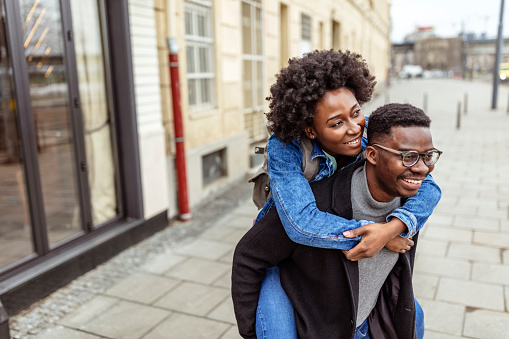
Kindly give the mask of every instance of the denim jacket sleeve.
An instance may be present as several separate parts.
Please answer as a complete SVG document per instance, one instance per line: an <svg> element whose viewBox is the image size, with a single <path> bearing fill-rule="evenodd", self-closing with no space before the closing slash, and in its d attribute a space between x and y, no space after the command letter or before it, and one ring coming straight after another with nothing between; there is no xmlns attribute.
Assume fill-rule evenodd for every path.
<svg viewBox="0 0 509 339"><path fill-rule="evenodd" d="M387 222L395 216L407 225L408 231L399 235L408 238L412 237L422 228L441 198L441 191L431 175L429 174L423 182L418 192L415 196L409 198L405 201L404 205L393 211L387 218Z"/></svg>
<svg viewBox="0 0 509 339"><path fill-rule="evenodd" d="M360 238L346 238L341 234L345 231L360 227L370 222L364 221L347 220L332 214L320 211L317 207L315 199L309 184L302 171L302 151L298 142L294 142L287 145L275 137L269 138L267 164L275 206L286 232L291 240L300 244L316 247L349 250L357 244Z"/></svg>

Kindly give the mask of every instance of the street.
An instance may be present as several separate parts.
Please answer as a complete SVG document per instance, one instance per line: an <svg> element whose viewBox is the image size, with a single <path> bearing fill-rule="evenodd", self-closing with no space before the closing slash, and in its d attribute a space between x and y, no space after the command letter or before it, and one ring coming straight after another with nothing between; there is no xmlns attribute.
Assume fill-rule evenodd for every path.
<svg viewBox="0 0 509 339"><path fill-rule="evenodd" d="M509 338L509 112L509 85L499 86L498 110L491 110L492 85L490 81L466 81L455 79L412 79L408 80L392 80L390 89L380 94L363 108L366 115L385 102L406 102L425 109L432 120L431 129L435 147L444 152L433 173L435 180L442 189L442 199L421 232L418 245L414 277L414 293L425 311L426 339L488 338ZM238 338L230 295L230 269L233 250L238 240L250 226L257 210L250 199L250 185L246 180L216 199L203 203L193 210L193 221L186 223L175 221L171 226L129 249L19 314L10 318L11 335L15 338L61 339L128 338Z"/></svg>

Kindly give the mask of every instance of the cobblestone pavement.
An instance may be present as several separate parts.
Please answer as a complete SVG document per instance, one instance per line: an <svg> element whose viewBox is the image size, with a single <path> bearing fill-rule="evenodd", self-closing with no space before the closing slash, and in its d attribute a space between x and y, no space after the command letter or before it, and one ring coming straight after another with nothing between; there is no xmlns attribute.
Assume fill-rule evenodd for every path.
<svg viewBox="0 0 509 339"><path fill-rule="evenodd" d="M508 86L499 87L499 110L491 110L491 84L487 82L471 82L449 79L419 79L406 81L393 81L391 88L364 107L366 114L385 102L408 102L425 109L432 119L432 132L435 146L444 152L433 174L443 193L442 199L424 228L419 241L414 276L414 293L425 311L426 339L491 338L509 339L509 115L506 111L509 95ZM250 184L239 183L229 193L204 203L193 211L193 221L189 223L173 222L170 227L122 253L11 319L11 334L15 338L61 339L124 338L238 338L229 292L231 259L235 243L250 226L257 211L250 200ZM462 103L460 128L457 128L458 102Z"/></svg>

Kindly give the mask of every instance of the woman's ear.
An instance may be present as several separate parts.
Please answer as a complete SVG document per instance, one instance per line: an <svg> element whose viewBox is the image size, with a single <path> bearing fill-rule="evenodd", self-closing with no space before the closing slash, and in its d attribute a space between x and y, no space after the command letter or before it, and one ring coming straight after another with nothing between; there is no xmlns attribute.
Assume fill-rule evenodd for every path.
<svg viewBox="0 0 509 339"><path fill-rule="evenodd" d="M315 139L316 136L312 127L310 126L308 126L304 128L304 131L307 137L311 139Z"/></svg>
<svg viewBox="0 0 509 339"><path fill-rule="evenodd" d="M375 147L371 146L367 146L365 153L366 160L372 164L372 165L376 165L378 160L378 151Z"/></svg>

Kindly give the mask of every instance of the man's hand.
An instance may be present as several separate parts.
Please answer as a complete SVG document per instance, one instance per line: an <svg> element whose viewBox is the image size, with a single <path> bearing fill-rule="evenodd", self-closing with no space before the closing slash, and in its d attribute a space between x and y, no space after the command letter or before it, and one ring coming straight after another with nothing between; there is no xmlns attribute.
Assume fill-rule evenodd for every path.
<svg viewBox="0 0 509 339"><path fill-rule="evenodd" d="M388 242L385 246L388 249L394 252L400 253L404 253L407 251L409 251L414 244L414 240L405 238L398 236Z"/></svg>
<svg viewBox="0 0 509 339"><path fill-rule="evenodd" d="M406 225L397 218L393 218L389 223L374 223L366 225L356 229L344 232L343 234L346 238L350 238L358 236L362 237L361 242L349 251L342 250L348 260L355 261L366 258L372 257L378 253L388 242L406 230Z"/></svg>

